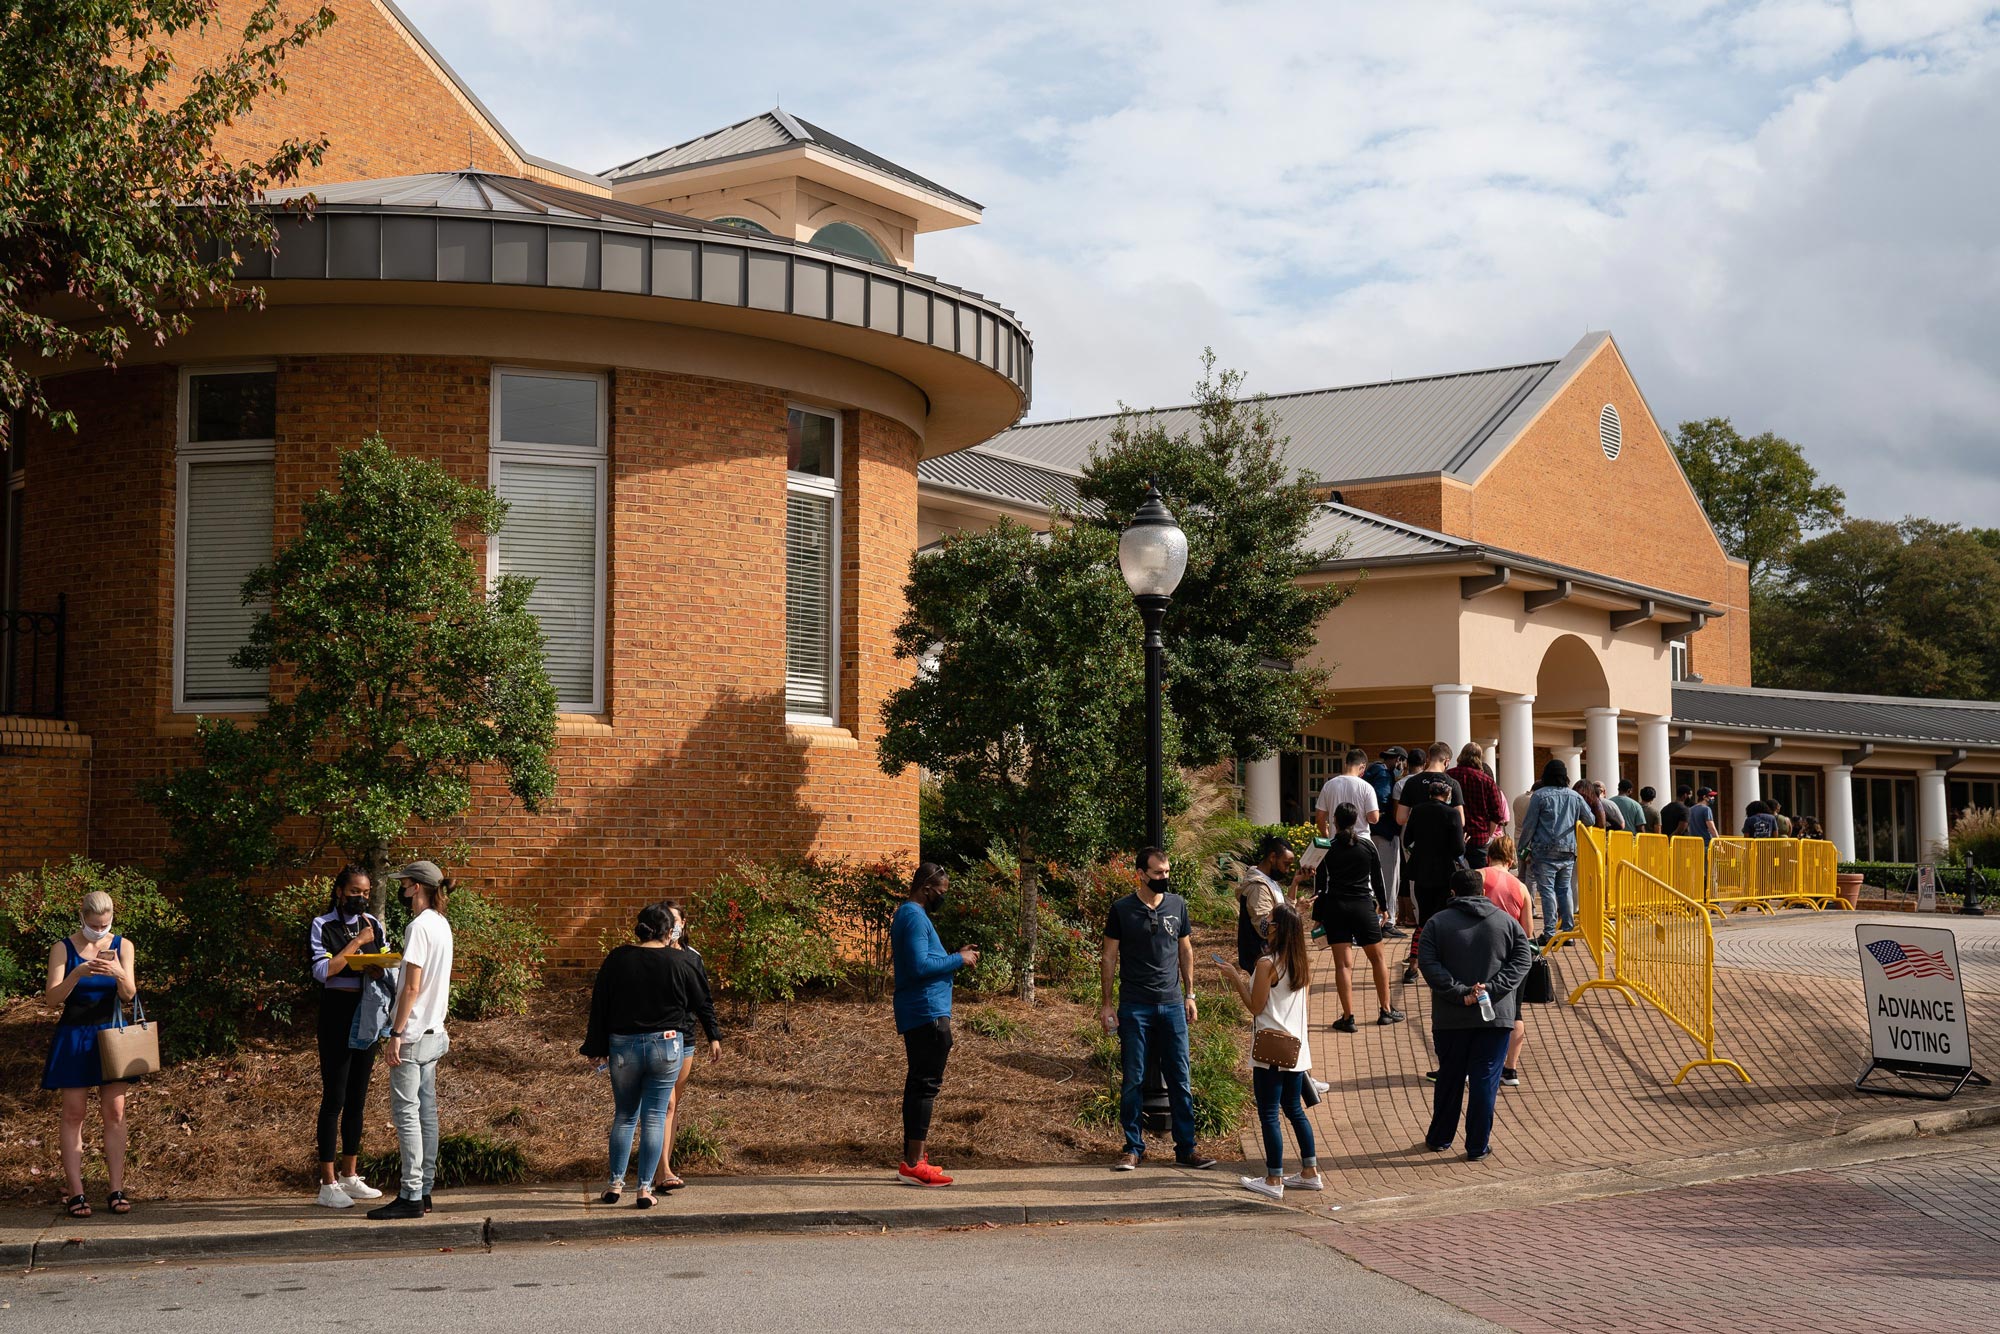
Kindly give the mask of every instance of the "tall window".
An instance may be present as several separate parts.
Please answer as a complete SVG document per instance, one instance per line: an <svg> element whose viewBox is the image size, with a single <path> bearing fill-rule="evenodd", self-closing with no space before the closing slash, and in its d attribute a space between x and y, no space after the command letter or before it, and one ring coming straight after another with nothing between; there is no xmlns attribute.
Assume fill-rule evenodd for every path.
<svg viewBox="0 0 2000 1334"><path fill-rule="evenodd" d="M25 447L23 438L26 422L24 414L14 414L9 423L10 429L7 441L0 444L0 609L19 608L20 601L23 506L25 495Z"/></svg>
<svg viewBox="0 0 2000 1334"><path fill-rule="evenodd" d="M838 722L837 701L840 439L840 421L836 415L808 408L791 408L788 415L786 566L786 707L790 720L834 725Z"/></svg>
<svg viewBox="0 0 2000 1334"><path fill-rule="evenodd" d="M602 375L519 369L495 369L493 383L491 486L510 506L502 527L489 544L489 575L519 575L536 580L528 602L547 640L545 664L563 711L602 712L603 606L606 484L606 381Z"/></svg>
<svg viewBox="0 0 2000 1334"><path fill-rule="evenodd" d="M1915 820L1915 783L1908 779L1856 775L1853 780L1853 796L1856 831L1856 855L1858 860L1898 862L1915 859L1917 846Z"/></svg>
<svg viewBox="0 0 2000 1334"><path fill-rule="evenodd" d="M1671 681L1678 683L1688 679L1688 646L1685 639L1670 642Z"/></svg>
<svg viewBox="0 0 2000 1334"><path fill-rule="evenodd" d="M268 699L268 673L232 665L231 658L248 643L250 629L266 604L245 604L240 593L247 577L273 557L275 370L268 366L185 370L182 382L181 427L177 452L175 710L181 712L261 709Z"/></svg>
<svg viewBox="0 0 2000 1334"><path fill-rule="evenodd" d="M1761 775L1764 799L1778 801L1787 815L1795 818L1800 817L1821 818L1819 790L1820 780L1818 774L1765 770Z"/></svg>

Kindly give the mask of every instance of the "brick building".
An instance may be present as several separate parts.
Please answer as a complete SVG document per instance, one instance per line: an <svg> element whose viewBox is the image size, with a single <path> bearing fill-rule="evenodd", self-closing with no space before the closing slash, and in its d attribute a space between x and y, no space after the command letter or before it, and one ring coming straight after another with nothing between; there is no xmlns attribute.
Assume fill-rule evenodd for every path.
<svg viewBox="0 0 2000 1334"><path fill-rule="evenodd" d="M909 270L919 233L978 221L979 205L830 133L775 111L599 176L528 156L390 3L365 0L287 63L288 90L233 127L226 148L244 152L288 135L329 134L311 217L287 216L273 252L247 255L238 270L268 294L265 310L201 311L186 337L135 352L119 370L47 366L47 391L81 423L74 438L30 429L0 470L6 500L0 606L8 609L0 715L0 874L79 850L110 863L157 863L164 829L138 790L188 760L197 715L254 718L271 683L228 665L252 619L235 590L297 527L300 503L332 480L337 453L373 433L503 493L513 509L484 556L491 571L532 575L561 708L556 808L528 817L488 778L463 826L418 836L467 840L470 879L539 909L565 962L581 962L639 903L703 883L736 857L786 850L885 857L917 850L915 777L887 778L874 758L880 700L905 677L890 644L916 534L917 462L989 437L1017 420L1029 399L1031 340L1005 307Z"/></svg>
<svg viewBox="0 0 2000 1334"><path fill-rule="evenodd" d="M1254 820L1302 820L1345 747L1481 742L1509 795L1524 793L1549 757L1608 783L1621 776L1668 793L1704 784L1719 789L1718 813L1732 830L1759 796L1822 821L1845 859L1910 861L1930 852L1962 809L2000 806L2000 705L1763 691L1751 685L1748 569L1721 548L1614 339L1596 332L1553 361L1279 396L1266 401L1289 440L1288 461L1329 487L1311 541L1340 552L1312 577L1352 584L1353 594L1322 623L1317 663L1335 669L1328 713L1282 755L1239 767L1243 807ZM1076 499L1075 480L1116 416L1020 425L977 447L920 464L920 537L927 542L1007 516L1033 524ZM1175 432L1196 426L1189 409L1149 412Z"/></svg>

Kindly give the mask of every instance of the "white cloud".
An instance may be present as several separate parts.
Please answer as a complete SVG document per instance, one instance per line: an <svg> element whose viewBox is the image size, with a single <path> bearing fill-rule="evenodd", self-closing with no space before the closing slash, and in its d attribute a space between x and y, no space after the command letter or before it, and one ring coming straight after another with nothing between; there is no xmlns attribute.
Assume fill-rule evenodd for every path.
<svg viewBox="0 0 2000 1334"><path fill-rule="evenodd" d="M1554 357L1587 328L1612 328L1665 421L1718 414L1795 437L1865 513L1987 520L2000 509L1993 422L2000 420L2000 187L1990 145L2000 141L2000 9L1968 0L1779 0L1605 5L1579 0L1389 4L1167 0L1020 0L910 6L882 0L726 13L596 5L587 55L570 57L578 9L509 0L494 31L476 35L470 0L409 0L416 18L532 150L598 168L756 112L782 94L787 106L986 203L982 226L922 238L918 266L997 297L1021 312L1037 335L1037 418L1184 399L1204 344L1270 391Z"/></svg>

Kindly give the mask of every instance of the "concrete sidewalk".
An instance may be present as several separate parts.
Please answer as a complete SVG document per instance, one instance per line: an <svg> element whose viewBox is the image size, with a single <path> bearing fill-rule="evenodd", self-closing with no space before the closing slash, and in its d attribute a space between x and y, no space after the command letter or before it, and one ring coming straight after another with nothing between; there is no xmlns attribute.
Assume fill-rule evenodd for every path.
<svg viewBox="0 0 2000 1334"><path fill-rule="evenodd" d="M698 1177L650 1210L635 1209L631 1190L617 1207L604 1205L580 1187L539 1186L456 1190L437 1194L431 1216L406 1222L371 1222L363 1206L337 1212L319 1207L309 1199L137 1203L133 1214L116 1218L100 1207L90 1220L73 1220L55 1210L11 1209L0 1213L0 1267L17 1270L75 1264L343 1255L370 1251L455 1250L521 1244L702 1234L929 1229L992 1225L1165 1219L1261 1210L1276 1207L1240 1189L1235 1168L1220 1164L1206 1173L1149 1165L1134 1173L1112 1173L1100 1166L957 1172L953 1187L920 1191L879 1173L831 1173L806 1177Z"/></svg>

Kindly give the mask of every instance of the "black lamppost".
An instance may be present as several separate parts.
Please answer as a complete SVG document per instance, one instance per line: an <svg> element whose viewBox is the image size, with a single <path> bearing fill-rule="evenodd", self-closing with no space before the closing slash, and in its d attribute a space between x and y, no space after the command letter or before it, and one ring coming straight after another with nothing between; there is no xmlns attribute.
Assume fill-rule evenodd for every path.
<svg viewBox="0 0 2000 1334"><path fill-rule="evenodd" d="M1161 631L1165 611L1186 570L1188 552L1186 536L1162 501L1155 485L1149 482L1144 499L1119 539L1119 565L1144 622L1147 723L1147 842L1154 847L1164 847L1163 782L1163 646Z"/></svg>

